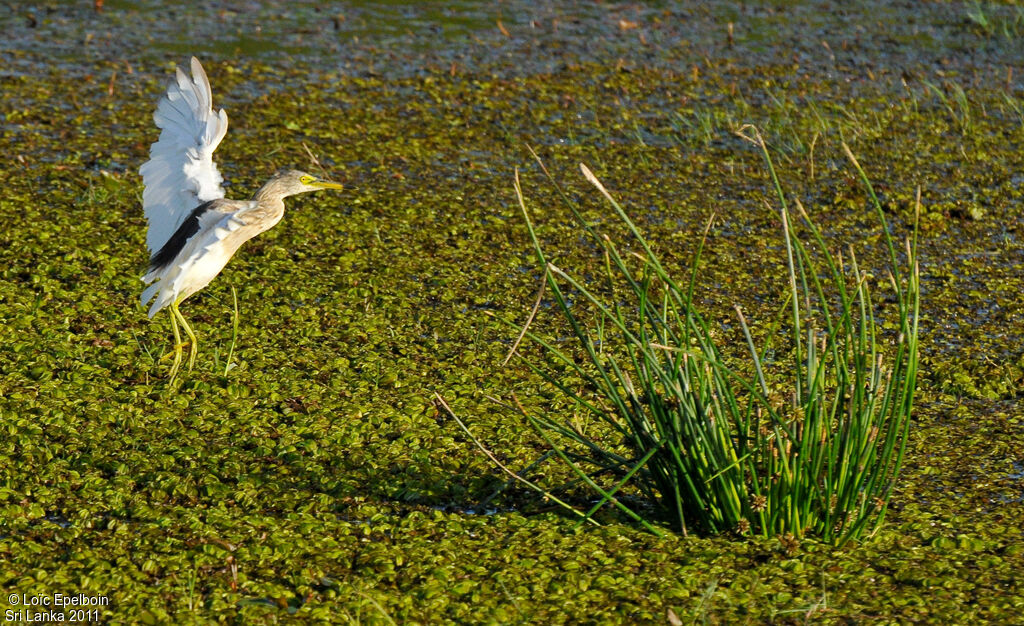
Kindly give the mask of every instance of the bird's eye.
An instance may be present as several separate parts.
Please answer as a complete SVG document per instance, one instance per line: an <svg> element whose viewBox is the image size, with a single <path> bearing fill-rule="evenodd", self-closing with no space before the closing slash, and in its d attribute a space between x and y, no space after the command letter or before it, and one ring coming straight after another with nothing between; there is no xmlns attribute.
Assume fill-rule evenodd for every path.
<svg viewBox="0 0 1024 626"><path fill-rule="evenodd" d="M300 178L300 182L307 185L313 183L315 179L311 176L307 175L305 175Z"/></svg>

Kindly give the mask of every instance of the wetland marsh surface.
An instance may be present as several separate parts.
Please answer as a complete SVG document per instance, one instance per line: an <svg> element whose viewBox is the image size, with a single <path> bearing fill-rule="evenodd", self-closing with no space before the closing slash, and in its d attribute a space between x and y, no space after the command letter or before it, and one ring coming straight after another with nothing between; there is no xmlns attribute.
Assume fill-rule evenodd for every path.
<svg viewBox="0 0 1024 626"><path fill-rule="evenodd" d="M7 3L0 7L0 330L0 581L5 609L22 610L8 598L79 594L110 599L99 611L105 623L669 623L673 615L684 623L1019 623L1024 609L1024 404L1024 175L1024 11L1011 4L959 2L659 2L646 4L458 3L447 9L403 3L215 2L195 12L157 2L106 1L98 12L90 2ZM884 268L881 236L839 142L847 141L879 191L894 233L901 239L912 225L915 189L921 186L922 367L905 467L882 528L872 539L837 550L810 539L653 536L612 514L583 529L531 493L510 487L473 514L506 478L431 401L437 391L506 464L522 470L546 450L527 422L486 397L516 393L528 408L570 415L574 409L519 361L500 366L516 335L486 313L526 319L539 277L511 185L516 167L544 243L583 275L600 269L528 152L531 145L593 220L616 233L604 203L579 176L577 163L586 162L634 216L666 264L685 268L709 216L716 213L697 285L706 308L727 322L737 302L762 331L780 306L786 270L770 183L757 150L734 134L746 122L763 130L788 193L800 199L837 248L854 245L863 268ZM182 306L202 341L197 368L171 388L165 381L171 338L166 316L149 321L137 302L146 255L139 169L157 135L151 115L172 70L199 56L232 125L216 156L231 197L247 197L279 167L318 168L352 189L292 199L281 225L248 243L209 287ZM240 303L240 336L227 374L234 286ZM531 478L554 489L570 476L546 463ZM537 328L558 338L559 322L542 307Z"/></svg>

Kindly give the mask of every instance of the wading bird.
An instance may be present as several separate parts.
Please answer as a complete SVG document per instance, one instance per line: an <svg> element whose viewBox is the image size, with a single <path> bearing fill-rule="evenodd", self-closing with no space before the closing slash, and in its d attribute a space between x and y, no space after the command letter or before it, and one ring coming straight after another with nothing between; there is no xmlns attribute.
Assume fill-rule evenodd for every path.
<svg viewBox="0 0 1024 626"><path fill-rule="evenodd" d="M168 306L175 340L171 380L175 378L181 363L184 344L178 327L180 322L189 338L189 370L193 368L197 352L197 337L179 310L181 302L206 286L217 276L244 242L276 225L284 215L284 197L322 189L342 189L342 185L293 169L276 174L249 200L224 199L223 180L211 157L226 133L228 124L226 111L213 111L210 83L199 61L192 57L190 78L179 68L154 114L155 122L162 132L150 150L150 160L139 168L144 184L143 205L148 224L147 244L150 254L149 267L142 279L147 285L141 297L143 307L152 300L148 313L150 318Z"/></svg>

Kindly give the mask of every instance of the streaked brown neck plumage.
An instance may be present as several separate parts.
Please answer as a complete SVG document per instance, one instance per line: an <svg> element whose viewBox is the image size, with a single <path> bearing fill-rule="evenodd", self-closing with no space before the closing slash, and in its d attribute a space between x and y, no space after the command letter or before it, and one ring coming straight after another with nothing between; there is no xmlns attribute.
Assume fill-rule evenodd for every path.
<svg viewBox="0 0 1024 626"><path fill-rule="evenodd" d="M301 192L292 188L288 181L281 177L275 176L269 180L253 195L252 200L262 203L266 202L275 203L283 203L283 198Z"/></svg>

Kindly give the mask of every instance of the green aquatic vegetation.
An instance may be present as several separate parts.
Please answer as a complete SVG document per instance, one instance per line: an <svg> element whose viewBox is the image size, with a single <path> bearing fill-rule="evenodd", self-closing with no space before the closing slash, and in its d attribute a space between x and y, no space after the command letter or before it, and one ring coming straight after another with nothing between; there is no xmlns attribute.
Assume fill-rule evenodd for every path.
<svg viewBox="0 0 1024 626"><path fill-rule="evenodd" d="M998 81L969 88L973 128L966 137L930 92L910 76L919 111L897 83L828 80L767 62L750 69L702 65L699 84L638 64L625 72L595 63L510 78L490 66L407 78L337 75L311 82L311 65L221 59L217 82L236 95L226 105L234 128L222 170L238 192L251 191L280 164L309 165L303 141L331 173L352 184L350 194L291 206L284 223L238 255L218 283L192 303L196 331L220 351L201 354L194 374L170 394L157 363L169 329L149 321L137 303L145 252L137 169L153 139L150 111L171 61L160 47L152 60L102 62L84 54L72 80L60 69L0 76L6 103L0 217L0 583L10 594L74 591L111 596L104 623L385 623L384 612L398 623L659 623L672 610L683 623L843 623L884 619L914 623L1011 623L1020 616L1023 563L1019 455L1024 409L1016 397L1022 347L1020 223L1024 132ZM834 549L814 540L682 536L662 526L659 539L607 503L584 527L521 487L505 488L480 516L477 506L507 481L431 400L436 389L509 468L586 513L571 470L551 461L531 467L548 449L522 416L498 410L488 398L513 390L528 412L560 412L597 437L608 433L517 360L499 369L515 335L483 312L523 320L535 300L534 261L507 177L519 165L539 236L557 266L601 277L604 259L583 245L554 191L529 168L522 138L544 142L544 160L573 197L601 200L575 167L586 161L630 213L665 267L687 267L710 210L719 214L704 251L697 289L704 313L733 323L719 335L727 355L742 358L745 342L731 303L741 304L756 343L775 337L774 364L787 357L787 337L772 334L787 280L777 213L765 210L761 198L772 189L761 156L732 134L736 121L772 122L790 125L764 129L768 145L795 132L814 147L814 181L804 155L772 152L785 188L813 213L827 241L853 242L862 268L885 267L884 240L864 208L870 200L839 152L844 138L869 172L894 233L907 230L914 217L914 182L922 185L922 382L902 473L882 528L871 540ZM687 112L680 95L721 123L707 145L699 134L671 142L667 111ZM246 312L228 377L222 376L232 337L232 286ZM631 234L601 207L585 215L618 243ZM643 147L613 98L622 95L641 126ZM636 492L625 487L615 496L646 514ZM767 76L788 112L760 94ZM958 209L973 203L985 210L978 220L964 219ZM299 135L285 126L291 119L314 131ZM568 327L554 324L563 347Z"/></svg>
<svg viewBox="0 0 1024 626"><path fill-rule="evenodd" d="M527 361L528 366L595 419L622 438L625 454L573 422L527 411L514 399L515 406L598 500L585 514L560 500L555 500L588 522L605 505L614 506L656 535L655 519L622 501L623 488L638 490L684 535L691 529L714 533L734 530L745 535L815 535L838 545L874 532L881 523L900 468L907 440L917 376L920 290L916 235L906 242L905 259L899 260L881 205L855 157L846 152L868 190L889 250L888 275L897 309L886 312L897 335L886 340L870 285L874 280L860 268L851 249L848 259L830 254L821 233L797 201L806 235L794 225L766 143L755 128L747 138L761 149L778 195L789 284L784 304L793 357L788 371L764 363L772 344L756 347L742 309L735 310L749 350L745 363L737 363L721 346L717 321L701 312L694 293L704 242L697 246L686 283L674 280L632 220L585 165L580 168L626 226L640 250L629 253L592 225L564 194L562 200L603 258L605 275L587 280L576 278L549 260L533 226L517 175L514 187L546 286L576 341L576 348L562 347L529 328L533 314L520 333L543 347L557 367ZM582 317L579 302L597 311L596 322ZM581 383L566 381L566 372ZM598 283L608 284L604 297Z"/></svg>
<svg viewBox="0 0 1024 626"><path fill-rule="evenodd" d="M942 88L928 81L922 81L925 86L939 101L948 113L950 117L959 128L962 134L967 135L971 132L972 118L970 104L963 88L954 83L947 85L952 94L948 97Z"/></svg>
<svg viewBox="0 0 1024 626"><path fill-rule="evenodd" d="M1008 40L1018 39L1024 31L1024 9L1018 6L1007 7L997 3L988 2L984 3L979 0L974 0L966 10L966 18L975 28L978 34L991 38L999 37Z"/></svg>

